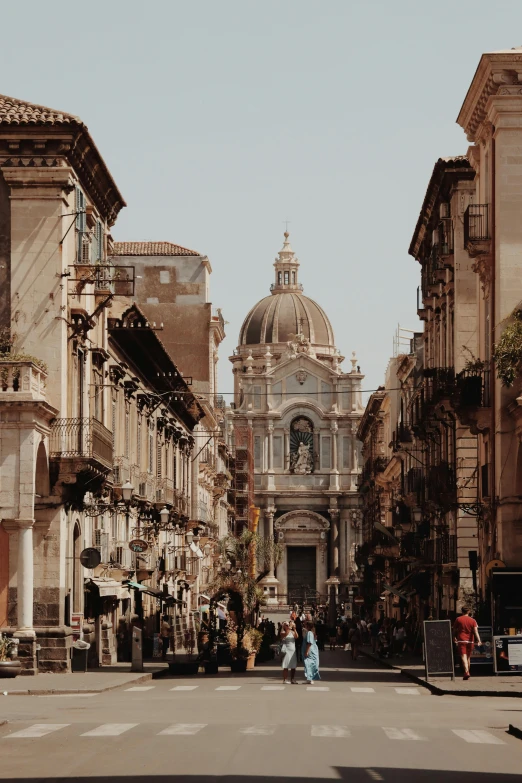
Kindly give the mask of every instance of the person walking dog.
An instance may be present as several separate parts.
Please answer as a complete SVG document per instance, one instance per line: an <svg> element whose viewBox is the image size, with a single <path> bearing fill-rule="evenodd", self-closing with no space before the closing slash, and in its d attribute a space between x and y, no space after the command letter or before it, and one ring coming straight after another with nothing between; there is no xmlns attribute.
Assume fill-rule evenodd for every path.
<svg viewBox="0 0 522 783"><path fill-rule="evenodd" d="M482 644L478 630L477 622L469 614L469 609L466 607L461 607L462 615L455 620L453 627L454 640L461 659L464 672L463 680L468 680L470 677L470 660L474 647L475 640L480 647Z"/></svg>

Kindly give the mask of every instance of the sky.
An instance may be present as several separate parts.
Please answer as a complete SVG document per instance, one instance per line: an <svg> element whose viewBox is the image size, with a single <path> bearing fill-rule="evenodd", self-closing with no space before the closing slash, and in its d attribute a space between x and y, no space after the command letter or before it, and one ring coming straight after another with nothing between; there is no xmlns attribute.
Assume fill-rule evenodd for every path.
<svg viewBox="0 0 522 783"><path fill-rule="evenodd" d="M227 394L233 389L228 357L236 345L242 321L255 302L268 294L287 219L292 245L301 262L300 277L304 291L327 311L348 372L353 350L366 377L362 388L370 390L382 383L397 326L422 331L415 309L420 266L407 252L433 167L438 157L465 153L468 144L456 118L482 53L522 44L522 2L518 0L438 0L437 4L418 0L208 0L90 1L87 5L56 0L27 0L23 3L2 3L2 44L0 48L0 93L76 114L86 123L127 203L112 231L115 240L168 240L208 255L212 265L211 300L225 316L227 337L220 350L220 392Z"/></svg>

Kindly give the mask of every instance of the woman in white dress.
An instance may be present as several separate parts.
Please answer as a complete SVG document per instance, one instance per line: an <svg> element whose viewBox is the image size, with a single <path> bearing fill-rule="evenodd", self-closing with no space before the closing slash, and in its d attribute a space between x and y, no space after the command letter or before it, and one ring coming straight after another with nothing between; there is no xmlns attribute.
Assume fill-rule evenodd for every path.
<svg viewBox="0 0 522 783"><path fill-rule="evenodd" d="M290 670L290 684L298 684L295 679L295 673L297 665L297 661L296 642L298 635L293 621L287 622L285 621L282 626L280 637L283 655L282 665L283 671L283 684L286 684L289 670Z"/></svg>

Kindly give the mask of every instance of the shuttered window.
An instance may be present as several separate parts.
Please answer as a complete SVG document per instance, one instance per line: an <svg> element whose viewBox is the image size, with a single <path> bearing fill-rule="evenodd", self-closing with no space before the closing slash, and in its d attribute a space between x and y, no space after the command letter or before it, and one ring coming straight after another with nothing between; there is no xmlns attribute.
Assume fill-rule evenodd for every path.
<svg viewBox="0 0 522 783"><path fill-rule="evenodd" d="M76 259L77 263L89 263L89 255L90 244L88 240L86 229L86 202L85 195L79 187L76 187L75 192L76 231L77 243L77 255Z"/></svg>

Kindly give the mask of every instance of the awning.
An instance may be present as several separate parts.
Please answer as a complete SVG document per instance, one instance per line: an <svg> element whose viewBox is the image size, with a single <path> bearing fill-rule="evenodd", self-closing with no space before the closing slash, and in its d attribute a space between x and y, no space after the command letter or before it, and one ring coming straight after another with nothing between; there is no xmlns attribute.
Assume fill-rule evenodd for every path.
<svg viewBox="0 0 522 783"><path fill-rule="evenodd" d="M384 534L388 536L392 539L394 543L398 543L397 540L389 528L386 527L379 522L375 521L374 524L375 529Z"/></svg>
<svg viewBox="0 0 522 783"><path fill-rule="evenodd" d="M154 588L150 586L139 583L129 580L127 584L128 587L139 591L144 594L150 595L156 598L159 598L165 600L168 598L173 598L173 597L163 593L163 592Z"/></svg>
<svg viewBox="0 0 522 783"><path fill-rule="evenodd" d="M90 578L89 582L93 584L98 588L100 597L113 597L120 598L120 594L122 586L121 582L108 578L103 578L99 577L97 578Z"/></svg>

